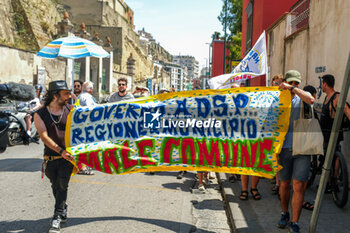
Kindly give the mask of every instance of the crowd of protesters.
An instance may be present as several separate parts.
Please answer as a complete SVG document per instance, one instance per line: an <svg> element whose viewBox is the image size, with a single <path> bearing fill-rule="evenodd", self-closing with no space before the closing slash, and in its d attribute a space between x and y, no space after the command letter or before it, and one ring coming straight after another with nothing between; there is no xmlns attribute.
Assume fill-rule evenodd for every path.
<svg viewBox="0 0 350 233"><path fill-rule="evenodd" d="M99 104L93 96L94 84L90 81L83 82L79 80L74 80L74 95L64 81L52 81L43 100L40 95L42 87L37 84L37 106L41 106L39 110L35 108L33 112L36 126L39 134L45 145L44 154L46 168L45 173L52 183L52 190L56 201L51 229L59 229L61 224L67 220L67 206L66 202L69 178L73 169L72 164L68 162L74 160L71 154L65 150L64 137L64 131L68 113L73 103L79 101L81 107ZM281 217L277 224L278 228L288 228L295 233L300 232L298 223L302 208L313 210L313 202L305 201L304 196L306 190L310 167L310 160L311 156L307 155L292 156L293 148L293 122L299 118L302 107L312 105L315 101L317 92L315 88L309 85L301 89L302 78L300 73L295 70L290 70L285 75L277 74L272 78L270 85L279 87L279 89L291 91L291 109L288 129L281 151L277 156L278 163L283 167L270 183L274 183L271 193L279 195L281 209ZM340 93L334 90L335 78L330 74L322 76L322 90L326 95L323 105L321 115L314 114L319 121L324 135L324 148L326 149L328 144L331 130ZM233 183L241 179L241 191L239 199L243 201L248 200L250 195L255 200L261 200L264 196L258 191L259 177L255 176L230 174L228 182ZM128 80L121 77L118 81L118 90L108 98L107 102L111 103L150 96L150 89L138 85L133 93L128 92ZM209 186L211 179L215 178L211 172L197 171L198 191L205 192L205 188ZM92 169L82 164L78 164L80 174L93 175ZM169 93L175 90L161 88L157 94ZM350 120L350 108L345 105L345 114ZM182 179L186 172L181 170L177 175L177 179ZM306 118L310 115L308 111L303 111ZM231 88L239 88L239 84L233 84ZM32 116L28 115L26 122L30 122ZM338 142L343 139L340 135ZM27 125L28 132L31 125ZM291 208L288 207L291 202Z"/></svg>

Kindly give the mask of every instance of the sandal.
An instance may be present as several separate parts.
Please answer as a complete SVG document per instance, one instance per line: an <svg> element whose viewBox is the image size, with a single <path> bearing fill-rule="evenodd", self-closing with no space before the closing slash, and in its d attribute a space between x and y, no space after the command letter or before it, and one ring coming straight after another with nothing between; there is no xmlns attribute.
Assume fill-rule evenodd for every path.
<svg viewBox="0 0 350 233"><path fill-rule="evenodd" d="M251 189L250 191L255 201L256 200L260 200L261 198L261 196L258 190L259 189L254 188L256 189ZM255 191L255 195L254 193Z"/></svg>
<svg viewBox="0 0 350 233"><path fill-rule="evenodd" d="M248 200L248 191L241 191L241 195L239 196L240 200Z"/></svg>
<svg viewBox="0 0 350 233"><path fill-rule="evenodd" d="M305 202L304 200L302 207L303 208L308 210L313 211L314 207L314 204L313 204L309 202Z"/></svg>
<svg viewBox="0 0 350 233"><path fill-rule="evenodd" d="M279 187L281 186L274 185L272 189L272 193L275 195L279 193Z"/></svg>

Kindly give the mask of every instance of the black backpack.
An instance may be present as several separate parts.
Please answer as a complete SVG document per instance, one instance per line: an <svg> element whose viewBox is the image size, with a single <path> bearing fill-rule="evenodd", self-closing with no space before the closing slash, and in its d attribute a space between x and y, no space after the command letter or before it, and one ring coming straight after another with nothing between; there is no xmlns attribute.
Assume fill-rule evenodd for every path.
<svg viewBox="0 0 350 233"><path fill-rule="evenodd" d="M350 121L345 114L344 112L341 125L341 129L350 129ZM338 92L336 92L331 98L329 101L331 101L331 106L334 111L335 113L336 111L336 109L333 104L333 100L335 99L338 94L341 94ZM346 101L346 105L350 108L350 104L347 102Z"/></svg>

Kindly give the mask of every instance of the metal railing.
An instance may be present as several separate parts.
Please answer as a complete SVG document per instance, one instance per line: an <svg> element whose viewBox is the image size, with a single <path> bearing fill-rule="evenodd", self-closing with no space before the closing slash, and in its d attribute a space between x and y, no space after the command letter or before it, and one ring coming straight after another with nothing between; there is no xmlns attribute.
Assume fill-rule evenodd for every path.
<svg viewBox="0 0 350 233"><path fill-rule="evenodd" d="M290 12L287 17L286 24L286 37L294 33L300 29L303 28L308 25L309 21L309 15L310 9L309 11L310 0L301 0L303 1L299 1L296 5L292 7Z"/></svg>

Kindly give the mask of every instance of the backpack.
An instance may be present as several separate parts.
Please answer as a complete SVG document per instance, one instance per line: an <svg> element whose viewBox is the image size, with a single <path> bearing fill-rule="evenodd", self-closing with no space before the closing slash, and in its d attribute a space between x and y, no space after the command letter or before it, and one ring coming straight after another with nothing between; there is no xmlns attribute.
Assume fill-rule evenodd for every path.
<svg viewBox="0 0 350 233"><path fill-rule="evenodd" d="M339 128L344 129L349 129L350 127L350 121L345 114L344 112L342 119L341 127ZM338 92L336 92L331 98L329 101L331 101L330 103L332 108L334 111L335 113L336 111L336 109L333 104L333 100L335 99L338 94L341 94ZM347 102L346 101L346 105L350 108L350 104Z"/></svg>

